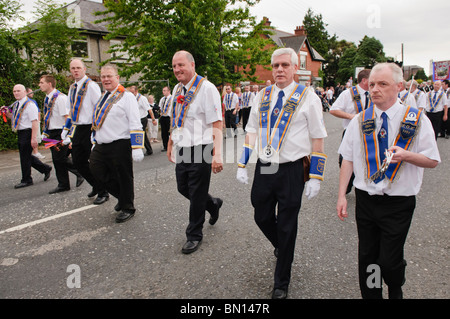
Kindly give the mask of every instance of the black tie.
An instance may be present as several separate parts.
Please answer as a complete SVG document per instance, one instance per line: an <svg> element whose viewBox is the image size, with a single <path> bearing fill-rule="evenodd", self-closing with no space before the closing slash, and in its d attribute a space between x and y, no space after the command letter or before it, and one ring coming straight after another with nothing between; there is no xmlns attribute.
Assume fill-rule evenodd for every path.
<svg viewBox="0 0 450 319"><path fill-rule="evenodd" d="M101 101L98 107L99 108L101 108L110 94L109 90L108 92L107 90Z"/></svg>
<svg viewBox="0 0 450 319"><path fill-rule="evenodd" d="M183 86L183 94L185 97L186 94L187 89L186 91L186 87Z"/></svg>
<svg viewBox="0 0 450 319"><path fill-rule="evenodd" d="M75 99L77 90L77 82L76 84L75 82L74 87L72 94L72 99L73 103L75 103Z"/></svg>
<svg viewBox="0 0 450 319"><path fill-rule="evenodd" d="M366 91L365 94L365 109L367 109L369 105L369 92Z"/></svg>

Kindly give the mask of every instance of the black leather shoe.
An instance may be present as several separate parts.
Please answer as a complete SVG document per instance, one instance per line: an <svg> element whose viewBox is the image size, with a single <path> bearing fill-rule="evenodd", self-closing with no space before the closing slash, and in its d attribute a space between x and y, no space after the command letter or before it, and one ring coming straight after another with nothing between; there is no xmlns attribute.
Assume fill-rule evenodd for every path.
<svg viewBox="0 0 450 319"><path fill-rule="evenodd" d="M287 289L283 289L277 288L278 289L274 289L272 295L272 299L286 299L287 297Z"/></svg>
<svg viewBox="0 0 450 319"><path fill-rule="evenodd" d="M182 253L185 254L189 254L194 252L197 250L201 243L201 241L188 241L183 245L182 249Z"/></svg>
<svg viewBox="0 0 450 319"><path fill-rule="evenodd" d="M210 216L209 223L210 225L214 225L217 221L219 217L219 211L224 201L219 198L217 198L216 207L216 211L211 213L211 218Z"/></svg>
<svg viewBox="0 0 450 319"><path fill-rule="evenodd" d="M27 182L29 183L22 182L20 183L15 185L14 188L16 189L25 187L33 185L33 182Z"/></svg>
<svg viewBox="0 0 450 319"><path fill-rule="evenodd" d="M71 190L69 189L71 188L66 188L56 187L56 188L50 191L49 190L49 194L53 194L63 192Z"/></svg>
<svg viewBox="0 0 450 319"><path fill-rule="evenodd" d="M99 205L102 204L107 201L109 200L109 196L96 196L98 197L94 200L93 204L95 205Z"/></svg>
<svg viewBox="0 0 450 319"><path fill-rule="evenodd" d="M90 198L91 198L97 195L97 190L96 192L93 188L91 192L86 195Z"/></svg>
<svg viewBox="0 0 450 319"><path fill-rule="evenodd" d="M277 259L278 258L278 254L279 250L280 249L276 248L274 250L274 255Z"/></svg>
<svg viewBox="0 0 450 319"><path fill-rule="evenodd" d="M76 186L77 187L81 186L85 179L80 175L78 177L77 175Z"/></svg>
<svg viewBox="0 0 450 319"><path fill-rule="evenodd" d="M114 207L114 210L118 212L121 211L121 208L118 202Z"/></svg>
<svg viewBox="0 0 450 319"><path fill-rule="evenodd" d="M388 298L391 299L403 299L402 287L388 287Z"/></svg>
<svg viewBox="0 0 450 319"><path fill-rule="evenodd" d="M126 212L123 211L117 215L116 220L115 218L116 223L122 223L128 220L134 216L134 213Z"/></svg>
<svg viewBox="0 0 450 319"><path fill-rule="evenodd" d="M52 168L50 166L50 168L44 175L44 181L47 181L50 177L51 172Z"/></svg>

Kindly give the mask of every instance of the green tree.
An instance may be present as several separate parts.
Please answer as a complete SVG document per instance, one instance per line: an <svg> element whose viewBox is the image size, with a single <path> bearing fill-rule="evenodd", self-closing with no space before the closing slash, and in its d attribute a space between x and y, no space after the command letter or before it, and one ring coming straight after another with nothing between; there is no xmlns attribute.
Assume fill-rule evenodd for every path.
<svg viewBox="0 0 450 319"><path fill-rule="evenodd" d="M315 14L311 8L309 8L303 20L303 25L307 33L307 38L311 45L326 61L323 66L324 86L335 85L335 79L338 68L339 59L342 54L342 42L338 41L336 35L330 36L326 28L328 25L325 23L321 14Z"/></svg>
<svg viewBox="0 0 450 319"><path fill-rule="evenodd" d="M38 0L35 6L35 14L37 21L20 30L24 44L26 48L29 60L33 62L33 69L38 76L44 73L60 73L69 68L70 59L73 57L71 46L75 40L81 39L79 32L76 28L69 27L67 23L70 18L70 13L63 7L62 7L53 0L48 1L42 0Z"/></svg>
<svg viewBox="0 0 450 319"><path fill-rule="evenodd" d="M377 63L382 62L386 62L387 59L383 50L383 46L381 42L373 37L364 36L364 37L360 42L355 58L354 63L354 67L359 66L367 68L371 68Z"/></svg>
<svg viewBox="0 0 450 319"><path fill-rule="evenodd" d="M428 78L423 69L421 69L417 71L414 77L415 80L419 80L426 81L428 80ZM411 80L412 76L411 74L410 78Z"/></svg>
<svg viewBox="0 0 450 319"><path fill-rule="evenodd" d="M355 44L354 43L350 43L346 49L344 50L342 55L340 58L338 65L338 70L336 74L336 81L341 83L342 84L346 83L348 79L354 75L354 63L355 57L357 53L357 48Z"/></svg>
<svg viewBox="0 0 450 319"><path fill-rule="evenodd" d="M267 63L270 58L270 52L265 52L264 47L268 41L259 36L263 31L262 22L258 24L250 14L248 7L259 1L194 0L139 0L135 1L119 0L113 1L105 1L106 12L102 14L100 21L107 21L111 32L106 39L120 38L124 39L121 45L111 48L111 52L118 54L122 52L127 52L129 59L119 66L121 75L129 78L135 74L140 74L140 80L170 79L171 83L175 82L171 67L172 57L175 52L182 49L192 53L196 61L196 69L199 74L206 75L211 82L218 84L228 82L235 83L243 78L250 78L255 65ZM235 67L247 65L251 66L247 73L237 73ZM150 89L152 85L146 85L146 89Z"/></svg>
<svg viewBox="0 0 450 319"><path fill-rule="evenodd" d="M22 83L26 85L32 82L24 62L18 54L20 45L13 33L11 27L11 23L21 19L20 14L20 5L18 1L14 0L0 0L0 106L12 104L15 101L12 93L13 87L16 83ZM9 120L5 123L0 116L0 150L11 149L17 147L17 139L16 134L11 131L11 125Z"/></svg>

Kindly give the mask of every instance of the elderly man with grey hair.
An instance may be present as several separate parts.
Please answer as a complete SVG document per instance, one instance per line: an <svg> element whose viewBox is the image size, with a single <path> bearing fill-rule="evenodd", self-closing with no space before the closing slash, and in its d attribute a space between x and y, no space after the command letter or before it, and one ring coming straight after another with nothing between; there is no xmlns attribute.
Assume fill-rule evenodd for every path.
<svg viewBox="0 0 450 319"><path fill-rule="evenodd" d="M298 215L300 211L303 191L305 186L305 195L310 199L318 194L323 177L326 159L324 152L324 139L327 135L323 120L322 106L319 98L312 90L295 82L294 77L298 68L298 57L295 51L289 48L275 50L272 56L272 72L275 83L260 91L255 98L246 129L247 133L241 159L238 164L237 179L244 184L248 183L247 166L254 146L258 145L256 166L251 193L251 201L254 208L254 216L256 223L275 249L274 253L277 258L272 295L272 299L283 299L287 297L291 274L291 266L293 261L298 224ZM312 164L307 168L310 159Z"/></svg>
<svg viewBox="0 0 450 319"><path fill-rule="evenodd" d="M15 186L16 189L33 185L33 180L31 174L31 167L37 170L44 175L44 181L48 180L52 167L42 162L36 157L32 155L32 150L38 146L38 140L37 142L39 128L38 111L33 101L27 96L27 92L25 86L21 84L16 84L13 89L13 93L16 101L12 106L11 110L7 107L3 106L2 109L11 120L12 129L17 132L18 140L18 145L21 165L22 177L21 182Z"/></svg>
<svg viewBox="0 0 450 319"><path fill-rule="evenodd" d="M421 110L399 103L398 94L403 78L402 70L393 63L376 64L369 76L369 89L374 105L355 116L349 124L346 133L338 151L343 157L340 175L337 208L338 217L342 220L348 216L346 194L347 185L353 171L355 177L354 182L356 198L355 214L359 239L358 248L359 281L362 297L370 299L382 299L382 278L388 287L388 295L390 299L403 298L402 286L405 280L404 246L416 203L416 198L421 186L424 168L433 168L440 162L440 158L431 123Z"/></svg>

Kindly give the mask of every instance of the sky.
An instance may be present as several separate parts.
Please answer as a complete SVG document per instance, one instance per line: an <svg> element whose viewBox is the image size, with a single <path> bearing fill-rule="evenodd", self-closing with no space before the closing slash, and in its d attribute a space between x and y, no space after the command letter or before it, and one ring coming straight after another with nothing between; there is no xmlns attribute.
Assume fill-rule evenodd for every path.
<svg viewBox="0 0 450 319"><path fill-rule="evenodd" d="M426 74L430 76L430 60L439 61L450 60L450 1L446 0L343 0L339 1L331 0L316 0L312 1L296 0L262 0L250 9L251 13L260 20L264 17L268 17L272 26L279 30L294 33L295 28L301 25L308 8L312 9L315 15L322 14L323 21L327 24L327 30L330 35L336 35L338 39L353 42L358 45L365 35L376 38L383 44L386 55L401 61L402 43L404 56L404 65L417 65L423 67ZM23 6L24 16L29 22L33 21L31 13L35 4L36 0L18 0ZM58 3L69 3L74 1L66 0L54 0Z"/></svg>

